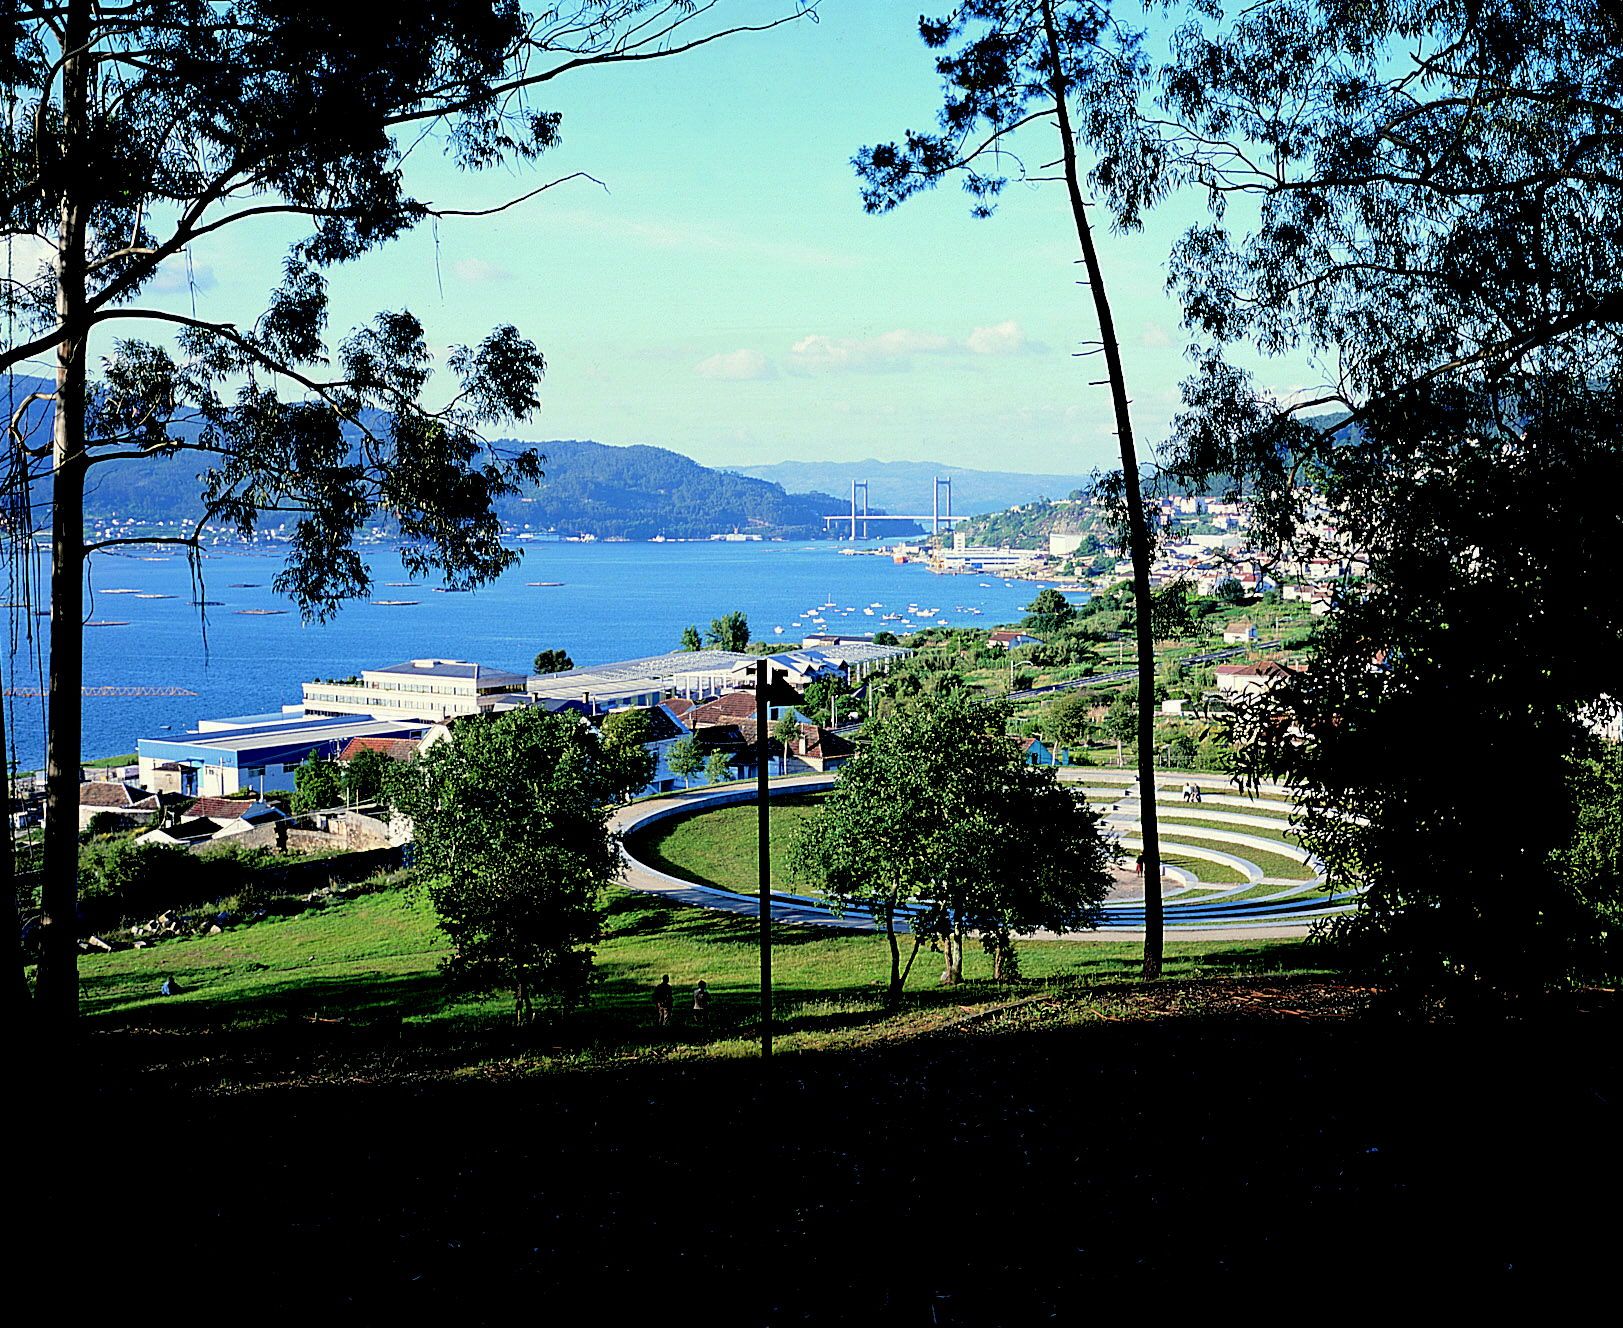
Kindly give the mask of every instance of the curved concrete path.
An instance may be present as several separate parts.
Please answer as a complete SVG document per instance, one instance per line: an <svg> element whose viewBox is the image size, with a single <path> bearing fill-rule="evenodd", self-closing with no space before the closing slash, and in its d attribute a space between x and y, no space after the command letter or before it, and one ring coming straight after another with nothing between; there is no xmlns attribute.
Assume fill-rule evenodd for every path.
<svg viewBox="0 0 1623 1328"><path fill-rule="evenodd" d="M1267 937L1301 938L1317 920L1352 908L1350 900L1304 898L1288 904L1278 895L1226 903L1218 892L1209 898L1179 904L1166 910L1166 930L1169 937L1207 940ZM708 809L754 802L757 788L750 782L719 787L703 786L620 807L610 817L611 828L623 836L663 820ZM666 898L685 905L752 917L758 916L758 898L673 877L636 859L622 847L625 869L621 883L627 887ZM873 931L877 924L866 910L852 909L837 917L824 906L774 891L770 906L774 922L856 931ZM1143 936L1144 914L1142 902L1108 904L1098 930L1059 934L1039 931L1033 938L1123 941ZM770 796L785 796L833 787L834 774L811 774L772 779ZM1306 883L1292 883L1298 892Z"/></svg>

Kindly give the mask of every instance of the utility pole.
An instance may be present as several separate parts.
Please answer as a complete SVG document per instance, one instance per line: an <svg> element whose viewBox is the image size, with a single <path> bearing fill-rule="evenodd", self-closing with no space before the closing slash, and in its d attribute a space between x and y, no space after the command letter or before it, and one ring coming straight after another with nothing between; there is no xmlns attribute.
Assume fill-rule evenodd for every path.
<svg viewBox="0 0 1623 1328"><path fill-rule="evenodd" d="M772 988L769 795L769 719L768 696L772 666L764 656L756 666L757 708L758 889L759 893L761 1029L761 1058L770 1060L772 1048Z"/></svg>

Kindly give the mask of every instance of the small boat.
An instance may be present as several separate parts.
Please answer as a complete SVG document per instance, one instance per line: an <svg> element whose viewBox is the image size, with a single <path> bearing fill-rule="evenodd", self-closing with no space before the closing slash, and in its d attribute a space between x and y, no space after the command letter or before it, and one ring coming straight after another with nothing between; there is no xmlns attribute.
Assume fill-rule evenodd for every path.
<svg viewBox="0 0 1623 1328"><path fill-rule="evenodd" d="M130 622L126 620L87 620L82 625L86 627L117 627L130 625Z"/></svg>
<svg viewBox="0 0 1623 1328"><path fill-rule="evenodd" d="M378 599L370 602L375 605L391 607L396 606L410 606L419 604L421 602L417 600L383 599Z"/></svg>
<svg viewBox="0 0 1623 1328"><path fill-rule="evenodd" d="M772 629L775 635L782 635L785 629L781 626L776 626Z"/></svg>
<svg viewBox="0 0 1623 1328"><path fill-rule="evenodd" d="M871 608L864 608L863 611L864 615L869 616L874 616L874 610Z"/></svg>
<svg viewBox="0 0 1623 1328"><path fill-rule="evenodd" d="M142 592L140 592L132 588L109 588L96 592L103 595L138 595Z"/></svg>
<svg viewBox="0 0 1623 1328"><path fill-rule="evenodd" d="M391 581L384 584L391 588L412 588L421 584L407 581Z"/></svg>
<svg viewBox="0 0 1623 1328"><path fill-rule="evenodd" d="M470 593L467 587L434 587L434 593L444 593L448 594L455 593Z"/></svg>
<svg viewBox="0 0 1623 1328"><path fill-rule="evenodd" d="M228 588L263 588L263 583L231 583Z"/></svg>
<svg viewBox="0 0 1623 1328"><path fill-rule="evenodd" d="M166 600L176 598L172 595L159 593L145 592L147 593L136 593L135 598L143 600Z"/></svg>
<svg viewBox="0 0 1623 1328"><path fill-rule="evenodd" d="M284 615L288 610L279 609L252 608L237 610L236 613L243 616L273 616Z"/></svg>
<svg viewBox="0 0 1623 1328"><path fill-rule="evenodd" d="M532 581L525 583L529 586L534 587L558 587L565 584L557 581Z"/></svg>

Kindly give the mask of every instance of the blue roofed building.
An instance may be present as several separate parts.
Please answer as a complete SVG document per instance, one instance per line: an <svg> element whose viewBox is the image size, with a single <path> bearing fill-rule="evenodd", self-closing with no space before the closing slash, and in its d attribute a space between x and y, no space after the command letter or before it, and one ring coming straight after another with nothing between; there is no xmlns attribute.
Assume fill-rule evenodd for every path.
<svg viewBox="0 0 1623 1328"><path fill-rule="evenodd" d="M257 716L240 725L219 727L221 721L208 721L192 733L140 740L136 744L143 788L171 787L185 796L223 796L243 788L263 792L293 790L293 770L312 753L331 758L356 737L420 738L431 725L424 721L377 719L366 716L318 717L283 716L276 722L267 722L271 717Z"/></svg>

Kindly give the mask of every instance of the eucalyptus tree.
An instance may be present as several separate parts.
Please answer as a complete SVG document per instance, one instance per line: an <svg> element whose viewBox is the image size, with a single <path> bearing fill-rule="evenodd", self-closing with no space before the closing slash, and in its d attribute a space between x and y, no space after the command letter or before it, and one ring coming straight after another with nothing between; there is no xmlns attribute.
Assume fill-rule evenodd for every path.
<svg viewBox="0 0 1623 1328"><path fill-rule="evenodd" d="M1013 168L1026 180L1062 180L1100 335L1086 353L1102 355L1105 375L1096 385L1109 387L1121 466L1117 481L1103 488L1116 511L1133 566L1140 678L1138 726L1140 778L1153 788L1153 645L1150 614L1152 537L1143 501L1129 393L1113 311L1084 193L1085 184L1103 196L1118 227L1136 230L1143 210L1161 196L1167 183L1159 137L1142 115L1150 64L1144 53L1142 33L1120 22L1104 0L966 0L941 19L920 18L920 34L929 48L945 51L935 62L945 90L936 133L907 132L903 140L864 147L854 159L869 212L884 212L949 177L959 178L974 200L975 215L990 216ZM1025 173L1020 152L1037 125L1055 134L1059 176ZM1145 978L1158 977L1162 968L1163 922L1159 890L1146 890ZM1159 839L1154 808L1147 805L1143 829L1148 880L1159 881ZM1085 177L1078 148L1092 153Z"/></svg>
<svg viewBox="0 0 1623 1328"><path fill-rule="evenodd" d="M1472 0L1263 0L1242 10L1193 18L1180 31L1159 86L1179 170L1206 187L1212 215L1177 245L1171 271L1191 328L1214 345L1187 384L1172 465L1191 478L1231 473L1253 494L1255 538L1276 553L1340 559L1349 571L1306 671L1279 673L1274 690L1243 715L1240 751L1251 775L1283 774L1303 795L1305 840L1328 865L1332 884L1365 888L1363 908L1341 928L1388 977L1418 997L1528 994L1597 973L1581 939L1604 906L1574 884L1569 867L1598 732L1617 717L1616 659L1623 644L1614 552L1623 540L1623 441L1623 22L1615 7L1584 0L1529 4ZM1232 343L1316 364L1323 383L1282 400L1263 391L1225 353ZM1514 770L1518 815L1481 787L1482 771Z"/></svg>
<svg viewBox="0 0 1623 1328"><path fill-rule="evenodd" d="M672 56L746 30L763 30L801 16L798 7L727 27L714 6L670 0L579 0L526 13L514 0L403 0L380 8L291 0L2 0L0 60L7 110L0 166L6 248L4 370L49 363L50 384L12 403L5 454L10 516L32 537L31 502L49 515L51 624L46 875L38 999L58 1021L75 1013L76 788L78 782L85 560L122 540L85 540L82 498L94 470L188 456L201 466L197 525L169 541L195 550L204 523L250 533L271 514L294 519L288 558L275 583L311 621L370 585L353 537L370 521L393 523L407 570L470 586L510 565L491 503L541 473L533 450L490 447L482 431L536 411L543 355L511 325L448 355L449 386L426 400L432 362L422 325L407 311L385 312L328 347L328 270L371 252L423 222L473 211L412 198L403 172L408 154L435 143L467 172L531 164L559 142L561 116L535 100L558 77ZM159 269L186 262L192 245L230 231L275 244L299 230L260 315L246 324L160 298Z"/></svg>

